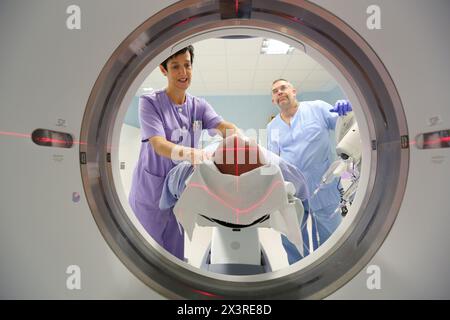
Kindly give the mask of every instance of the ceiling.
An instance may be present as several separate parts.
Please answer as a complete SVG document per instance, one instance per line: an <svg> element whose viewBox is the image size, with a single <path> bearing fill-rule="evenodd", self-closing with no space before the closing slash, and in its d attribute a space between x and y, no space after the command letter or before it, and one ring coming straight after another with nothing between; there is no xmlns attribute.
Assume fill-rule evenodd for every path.
<svg viewBox="0 0 450 320"><path fill-rule="evenodd" d="M291 54L284 55L280 54L271 55L260 54L263 38L235 39L219 39L213 38L194 43L195 55L193 66L193 77L189 92L194 95L203 96L242 95L269 95L272 81L278 78L284 78L290 81L296 87L299 94L306 92L325 92L333 89L337 84L331 75L319 64L303 52L295 48ZM142 93L149 90L144 88L160 89L165 87L167 83L166 79L157 68L146 78L139 90Z"/></svg>

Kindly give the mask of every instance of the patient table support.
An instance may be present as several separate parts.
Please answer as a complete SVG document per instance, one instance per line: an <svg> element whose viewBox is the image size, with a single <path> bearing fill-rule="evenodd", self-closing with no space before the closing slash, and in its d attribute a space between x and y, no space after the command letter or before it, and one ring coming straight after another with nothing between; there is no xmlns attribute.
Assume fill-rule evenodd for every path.
<svg viewBox="0 0 450 320"><path fill-rule="evenodd" d="M271 272L272 270L267 254L261 244L258 233L258 228L266 227L270 227L270 219L268 215L268 219L263 219L259 223L241 228L234 228L231 226L227 226L219 221L213 221L214 224L211 243L206 251L201 264L201 269L221 274L238 275L250 275ZM296 210L299 221L303 220L303 206L300 200L289 194L289 203L292 209ZM205 223L200 223L200 225L207 225L211 226L212 221L206 217L201 218Z"/></svg>

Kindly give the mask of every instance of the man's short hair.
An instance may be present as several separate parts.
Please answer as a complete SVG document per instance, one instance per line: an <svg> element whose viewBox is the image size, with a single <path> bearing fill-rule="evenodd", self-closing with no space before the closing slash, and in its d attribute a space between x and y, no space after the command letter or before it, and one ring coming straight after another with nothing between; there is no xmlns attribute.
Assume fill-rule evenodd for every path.
<svg viewBox="0 0 450 320"><path fill-rule="evenodd" d="M192 63L193 65L194 53L194 47L191 45L188 46L178 51L170 56L160 64L167 70L167 64L169 60L181 54L183 54L188 51L190 54L191 65Z"/></svg>
<svg viewBox="0 0 450 320"><path fill-rule="evenodd" d="M276 83L276 82L283 81L284 81L290 84L290 82L288 80L281 78L274 80L272 84L272 85Z"/></svg>

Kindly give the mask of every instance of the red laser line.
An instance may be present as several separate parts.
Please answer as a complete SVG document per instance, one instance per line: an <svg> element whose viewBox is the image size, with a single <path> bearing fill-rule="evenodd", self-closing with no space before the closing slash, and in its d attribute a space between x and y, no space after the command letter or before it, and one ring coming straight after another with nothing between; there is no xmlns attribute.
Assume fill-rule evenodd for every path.
<svg viewBox="0 0 450 320"><path fill-rule="evenodd" d="M31 134L25 134L13 132L0 131L0 135L10 136L26 138L31 138ZM66 144L69 142L67 141L49 138L47 137L38 137L39 141L44 142L54 142ZM75 140L75 141L71 142L74 144L83 145L87 145L87 142L84 142Z"/></svg>
<svg viewBox="0 0 450 320"><path fill-rule="evenodd" d="M32 136L29 134L24 134L12 132L6 132L0 131L0 134L3 135L11 136L22 137L29 138Z"/></svg>
<svg viewBox="0 0 450 320"><path fill-rule="evenodd" d="M238 154L237 149L238 149L237 145L238 145L237 137L235 137L234 140L234 146L235 144L234 153L234 158L236 159L235 164L235 175L238 176L239 176L238 171Z"/></svg>
<svg viewBox="0 0 450 320"><path fill-rule="evenodd" d="M261 203L265 201L270 194L271 192L272 194L273 189L279 185L283 184L282 183L281 181L276 181L271 187L264 197L257 202L255 204L248 208L243 210L238 209L239 211L239 213L247 213L253 210L257 207L260 206Z"/></svg>
<svg viewBox="0 0 450 320"><path fill-rule="evenodd" d="M424 142L424 145L441 144L439 143L443 142L448 142L450 141L450 137L442 137L444 138L434 139L436 140L431 140Z"/></svg>
<svg viewBox="0 0 450 320"><path fill-rule="evenodd" d="M74 140L73 144L83 145L87 145L87 142L75 141Z"/></svg>
<svg viewBox="0 0 450 320"><path fill-rule="evenodd" d="M176 24L175 26L180 26L185 24L193 20L194 18L195 17L190 17Z"/></svg>
<svg viewBox="0 0 450 320"><path fill-rule="evenodd" d="M214 152L225 151L230 151L243 150L247 151L248 150L253 150L257 151L258 149L258 147L240 147L226 148L220 147Z"/></svg>
<svg viewBox="0 0 450 320"><path fill-rule="evenodd" d="M194 289L192 289L193 292L198 293L205 296L219 298L223 298L223 297L212 293L200 290Z"/></svg>
<svg viewBox="0 0 450 320"><path fill-rule="evenodd" d="M46 137L41 137L37 138L38 141L43 142L57 143L66 144L70 144L70 142L68 141L56 139L54 139Z"/></svg>
<svg viewBox="0 0 450 320"><path fill-rule="evenodd" d="M236 193L240 192L239 191L239 183L238 164L238 150L237 150L239 146L237 136L235 136L234 139L234 148L235 168L235 177ZM239 215L237 209L235 214L236 220L236 224L239 224ZM244 149L245 151L245 146Z"/></svg>
<svg viewBox="0 0 450 320"><path fill-rule="evenodd" d="M296 23L303 25L305 25L303 21L301 21L303 20L297 17L284 14L280 14L280 16L281 16Z"/></svg>

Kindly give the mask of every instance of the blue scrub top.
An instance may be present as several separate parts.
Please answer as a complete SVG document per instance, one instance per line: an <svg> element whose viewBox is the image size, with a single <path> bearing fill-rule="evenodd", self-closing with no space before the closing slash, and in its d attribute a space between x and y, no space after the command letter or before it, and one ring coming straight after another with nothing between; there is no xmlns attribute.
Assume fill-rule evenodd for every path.
<svg viewBox="0 0 450 320"><path fill-rule="evenodd" d="M316 101L310 101L300 102L297 112L291 120L290 126L282 120L279 113L267 126L268 136L268 149L295 166L304 174L308 184L308 188L312 194L320 184L321 178L333 161L335 152L330 137L330 130L334 130L338 115L328 111L334 107L323 101L318 100ZM312 210L317 210L332 205L338 205L340 201L340 197L338 189L338 181L336 180L328 185L323 186L316 196L312 195L309 203Z"/></svg>

